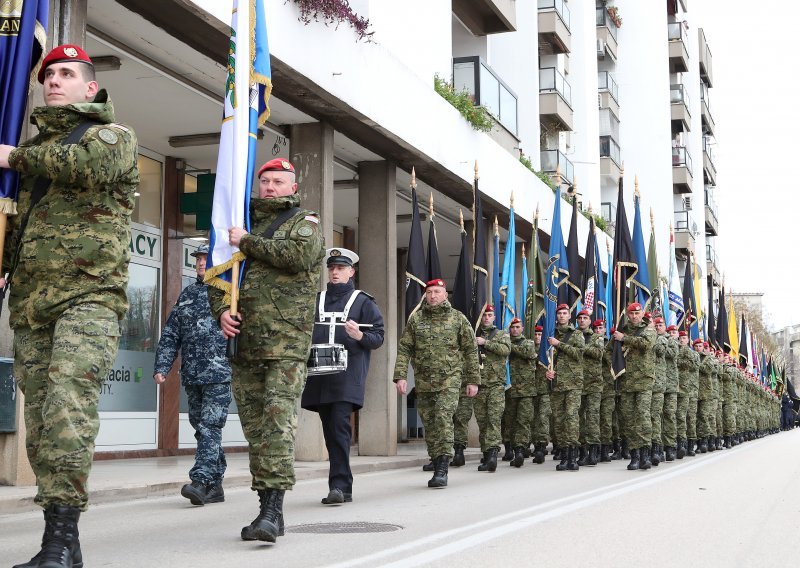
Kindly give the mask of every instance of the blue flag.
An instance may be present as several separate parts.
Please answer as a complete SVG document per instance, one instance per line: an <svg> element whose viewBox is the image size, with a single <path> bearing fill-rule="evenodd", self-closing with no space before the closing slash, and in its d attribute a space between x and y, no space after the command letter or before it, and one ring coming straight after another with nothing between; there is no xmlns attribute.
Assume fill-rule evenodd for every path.
<svg viewBox="0 0 800 568"><path fill-rule="evenodd" d="M635 261L638 266L638 270L631 281L634 286L636 301L646 309L651 295L651 290L648 271L646 251L643 238L643 233L640 209L640 198L637 187L637 191L634 196L634 221L632 239L633 250Z"/></svg>
<svg viewBox="0 0 800 568"><path fill-rule="evenodd" d="M559 288L566 283L569 277L569 272L565 245L561 228L561 191L557 188L555 199L550 238L550 245L548 251L548 259L545 269L545 292L544 296L545 314L541 344L539 350L539 362L546 367L553 367L553 349L547 338L555 336L556 320L556 311L558 300Z"/></svg>
<svg viewBox="0 0 800 568"><path fill-rule="evenodd" d="M508 234L504 256L504 262L502 274L502 279L500 287L500 293L503 299L503 309L500 328L507 329L512 319L517 316L516 304L515 277L516 255L515 219L513 203L510 208L510 214Z"/></svg>
<svg viewBox="0 0 800 568"><path fill-rule="evenodd" d="M607 254L608 269L605 287L606 313L606 337L610 339L610 331L613 324L613 292L614 288L613 275L614 272L612 255L609 250Z"/></svg>
<svg viewBox="0 0 800 568"><path fill-rule="evenodd" d="M500 244L497 220L495 217L495 229L493 253L492 289L492 297L491 302L494 306L495 314L501 313L500 274L499 250ZM477 325L481 325L479 321Z"/></svg>
<svg viewBox="0 0 800 568"><path fill-rule="evenodd" d="M0 8L0 144L15 146L19 144L22 127L25 122L29 88L34 81L43 57L46 35L49 1L45 0L19 0L15 2L3 2ZM18 171L2 168L0 172L0 213L16 214L16 203L18 187Z"/></svg>

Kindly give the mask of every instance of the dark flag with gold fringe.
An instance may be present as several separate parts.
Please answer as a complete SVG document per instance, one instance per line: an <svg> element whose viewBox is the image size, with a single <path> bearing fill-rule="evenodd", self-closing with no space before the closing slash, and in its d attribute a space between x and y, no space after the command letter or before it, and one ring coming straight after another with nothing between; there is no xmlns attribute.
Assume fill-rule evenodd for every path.
<svg viewBox="0 0 800 568"><path fill-rule="evenodd" d="M416 189L416 181L415 172L412 167L411 190L412 199L411 226L406 262L406 270L405 315L406 321L417 308L421 302L426 281L426 266L425 255Z"/></svg>
<svg viewBox="0 0 800 568"><path fill-rule="evenodd" d="M487 302L488 280L488 265L487 246L482 208L482 202L478 187L479 178L477 160L475 166L473 214L473 256L472 273L473 279L471 317L468 318L476 329L479 325Z"/></svg>
<svg viewBox="0 0 800 568"><path fill-rule="evenodd" d="M629 286L637 274L639 267L635 257L625 208L623 176L621 172L618 187L618 201L615 224L615 234L612 265L613 269L613 283L614 287L612 316L614 328L619 329L623 323L626 308ZM614 340L612 355L611 371L615 379L625 373L626 366L621 342Z"/></svg>
<svg viewBox="0 0 800 568"><path fill-rule="evenodd" d="M459 209L460 223L461 248L453 290L452 303L453 307L462 312L469 321L471 317L472 299L472 283L469 256L469 252L467 246L467 236L464 226L463 214Z"/></svg>
<svg viewBox="0 0 800 568"><path fill-rule="evenodd" d="M435 279L439 279L443 278L437 243L435 222L434 218L433 197L432 192L429 197L429 232L427 252L426 273L426 282Z"/></svg>
<svg viewBox="0 0 800 568"><path fill-rule="evenodd" d="M544 256L541 249L538 236L539 209L538 204L534 217L533 230L530 245L530 259L527 266L528 289L525 307L525 337L533 340L536 325L544 316L544 294L545 286L544 281L545 275Z"/></svg>

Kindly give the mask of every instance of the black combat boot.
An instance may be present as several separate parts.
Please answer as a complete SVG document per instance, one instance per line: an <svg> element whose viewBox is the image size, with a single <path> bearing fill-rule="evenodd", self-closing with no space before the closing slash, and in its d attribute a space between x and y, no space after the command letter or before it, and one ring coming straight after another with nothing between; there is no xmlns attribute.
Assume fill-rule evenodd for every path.
<svg viewBox="0 0 800 568"><path fill-rule="evenodd" d="M577 461L577 465L582 466L588 465L587 464L589 454L589 450L587 445L582 445L578 448L579 456Z"/></svg>
<svg viewBox="0 0 800 568"><path fill-rule="evenodd" d="M665 460L668 462L674 461L676 459L677 453L677 448L672 446L668 447L666 447L666 451Z"/></svg>
<svg viewBox="0 0 800 568"><path fill-rule="evenodd" d="M499 452L499 448L490 448L488 451L486 465L487 468L486 471L491 472L495 472L497 467L497 457Z"/></svg>
<svg viewBox="0 0 800 568"><path fill-rule="evenodd" d="M697 446L697 453L707 453L708 451L707 440L706 436L698 439Z"/></svg>
<svg viewBox="0 0 800 568"><path fill-rule="evenodd" d="M640 459L639 468L641 470L647 470L651 468L652 464L650 454L650 447L646 446L640 448L639 455Z"/></svg>
<svg viewBox="0 0 800 568"><path fill-rule="evenodd" d="M627 439L623 439L622 442L621 451L621 455L622 459L630 459L631 457L631 452L629 448L629 443Z"/></svg>
<svg viewBox="0 0 800 568"><path fill-rule="evenodd" d="M284 536L285 532L284 521L282 509L285 490L275 489L265 489L257 491L259 497L260 507L259 515L248 525L241 529L241 539L247 541L256 540L275 543L277 536Z"/></svg>
<svg viewBox="0 0 800 568"><path fill-rule="evenodd" d="M485 451L484 453L483 451L483 456L480 461L480 465L477 467L478 471L487 471L487 467L488 457L489 452Z"/></svg>
<svg viewBox="0 0 800 568"><path fill-rule="evenodd" d="M633 449L630 453L630 458L631 460L627 467L628 470L638 470L640 467L640 458L638 449Z"/></svg>
<svg viewBox="0 0 800 568"><path fill-rule="evenodd" d="M558 461L564 459L566 459L566 456L562 456L562 448L554 445L552 454L552 458L554 461Z"/></svg>
<svg viewBox="0 0 800 568"><path fill-rule="evenodd" d="M181 489L181 495L189 500L193 505L202 506L206 501L207 487L205 483L200 481L193 481L189 484L185 484Z"/></svg>
<svg viewBox="0 0 800 568"><path fill-rule="evenodd" d="M566 467L566 471L579 471L580 466L578 460L579 449L578 446L570 446L568 449L568 459Z"/></svg>
<svg viewBox="0 0 800 568"><path fill-rule="evenodd" d="M510 461L510 465L517 468L521 467L524 463L525 458L523 452L523 448L521 446L514 449L514 459Z"/></svg>
<svg viewBox="0 0 800 568"><path fill-rule="evenodd" d="M690 457L694 457L696 455L695 448L695 440L693 439L688 439L687 442L687 448L686 455Z"/></svg>
<svg viewBox="0 0 800 568"><path fill-rule="evenodd" d="M443 488L447 486L449 457L446 455L441 455L434 459L434 465L435 467L433 477L428 482L428 488Z"/></svg>
<svg viewBox="0 0 800 568"><path fill-rule="evenodd" d="M599 463L606 463L611 461L610 454L613 446L607 444L603 444L600 446Z"/></svg>
<svg viewBox="0 0 800 568"><path fill-rule="evenodd" d="M686 455L686 440L679 438L678 443L677 450L675 455L676 459L683 459Z"/></svg>
<svg viewBox="0 0 800 568"><path fill-rule="evenodd" d="M712 452L716 451L716 441L714 437L710 436L709 436L707 440L707 448L708 452Z"/></svg>
<svg viewBox="0 0 800 568"><path fill-rule="evenodd" d="M532 463L541 464L544 462L546 449L545 448L546 445L542 443L536 443L535 446L533 456Z"/></svg>
<svg viewBox="0 0 800 568"><path fill-rule="evenodd" d="M435 462L431 461L430 462L422 467L422 470L426 472L429 472L434 471L434 463Z"/></svg>
<svg viewBox="0 0 800 568"><path fill-rule="evenodd" d="M716 449L721 451L721 450L725 449L724 443L723 441L723 437L717 435L716 440Z"/></svg>
<svg viewBox="0 0 800 568"><path fill-rule="evenodd" d="M523 458L524 459L530 458L532 454L530 445L532 444L528 443L528 445L524 447L522 452Z"/></svg>
<svg viewBox="0 0 800 568"><path fill-rule="evenodd" d="M460 467L465 465L465 458L464 454L465 446L462 444L454 444L454 455L452 460L449 465L453 467Z"/></svg>
<svg viewBox="0 0 800 568"><path fill-rule="evenodd" d="M739 435L737 434L733 434L735 435L731 436L731 445L733 446L737 446L740 442Z"/></svg>
<svg viewBox="0 0 800 568"><path fill-rule="evenodd" d="M41 550L27 563L18 565L13 568L37 568L41 566L47 568L83 568L83 563L79 540L78 523L81 511L76 507L51 503L44 511L45 523L45 529L42 541Z"/></svg>
<svg viewBox="0 0 800 568"><path fill-rule="evenodd" d="M610 457L611 460L614 461L622 459L621 440L615 440L613 443L613 451Z"/></svg>
<svg viewBox="0 0 800 568"><path fill-rule="evenodd" d="M651 462L652 466L656 466L656 467L660 464L661 460L659 449L659 444L653 443L651 446Z"/></svg>
<svg viewBox="0 0 800 568"><path fill-rule="evenodd" d="M596 466L600 460L600 448L601 448L600 444L591 444L589 447L589 454L587 460L587 466Z"/></svg>
<svg viewBox="0 0 800 568"><path fill-rule="evenodd" d="M206 494L205 503L210 503L225 502L225 497L224 492L222 484L222 480L215 482L213 482L207 485L206 490Z"/></svg>
<svg viewBox="0 0 800 568"><path fill-rule="evenodd" d="M514 457L514 453L510 442L503 442L504 449L505 451L502 457L502 461L511 461Z"/></svg>
<svg viewBox="0 0 800 568"><path fill-rule="evenodd" d="M566 469L569 457L569 447L559 447L557 454L560 458L560 462L556 466L556 471L565 471Z"/></svg>

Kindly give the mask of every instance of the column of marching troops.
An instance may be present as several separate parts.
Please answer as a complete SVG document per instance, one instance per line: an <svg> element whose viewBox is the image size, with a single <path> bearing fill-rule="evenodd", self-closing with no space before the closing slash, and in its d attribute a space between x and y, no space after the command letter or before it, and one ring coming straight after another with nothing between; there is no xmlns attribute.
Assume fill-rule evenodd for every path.
<svg viewBox="0 0 800 568"><path fill-rule="evenodd" d="M501 459L518 468L532 455L534 464L543 464L551 442L557 471L568 471L622 459L630 459L628 470L646 470L663 462L729 448L780 430L781 400L726 353L699 339L691 342L686 332L673 325L666 326L663 318L643 311L638 302L627 306L627 323L607 337L604 320L592 321L587 310L578 312L577 328L570 323L570 309L565 303L558 306L555 337L544 339L554 346L554 363L551 369L538 362L543 327L536 326L534 340L524 337L522 322L514 317L507 332L494 326L494 309L489 306L476 332L481 366L481 389L475 401L462 395L454 419L454 456L450 466L464 466L468 422L474 410L480 431L482 458L479 471L496 471L501 440L505 451ZM614 341L620 341L626 362L626 372L615 378L612 374L611 360ZM504 395L496 396L506 383L506 363L511 382Z"/></svg>

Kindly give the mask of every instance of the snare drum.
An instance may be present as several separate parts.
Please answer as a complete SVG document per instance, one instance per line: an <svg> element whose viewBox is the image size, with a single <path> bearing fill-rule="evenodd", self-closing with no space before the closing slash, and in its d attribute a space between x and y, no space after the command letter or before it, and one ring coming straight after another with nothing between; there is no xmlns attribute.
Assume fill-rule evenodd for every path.
<svg viewBox="0 0 800 568"><path fill-rule="evenodd" d="M319 375L340 373L346 371L348 360L348 353L344 346L340 344L318 344L312 345L307 363L308 371L308 375Z"/></svg>

